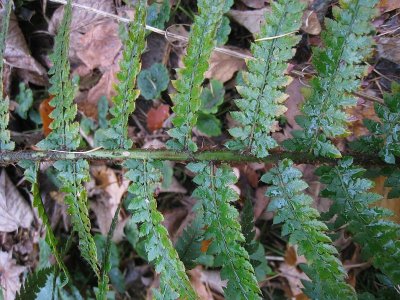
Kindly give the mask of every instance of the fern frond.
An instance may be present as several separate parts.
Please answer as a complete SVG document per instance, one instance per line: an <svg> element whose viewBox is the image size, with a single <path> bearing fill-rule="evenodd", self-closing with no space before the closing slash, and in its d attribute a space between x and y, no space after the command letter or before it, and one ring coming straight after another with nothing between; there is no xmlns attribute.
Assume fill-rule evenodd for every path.
<svg viewBox="0 0 400 300"><path fill-rule="evenodd" d="M354 240L362 246L362 254L371 259L374 266L379 269L389 277L395 285L400 284L400 270L398 267L400 263L400 225L386 220L391 214L391 212L380 207L370 206L375 202L381 198L381 196L367 191L373 187L373 182L362 177L365 170L358 167L352 166L353 159L349 157L342 159L335 167L324 166L317 169L316 174L321 176L321 182L327 185L325 190L320 194L325 197L328 197L334 201L330 210L330 214L338 214L336 225L348 224L348 230L354 235Z"/></svg>
<svg viewBox="0 0 400 300"><path fill-rule="evenodd" d="M124 176L132 182L128 189L133 196L127 208L132 212L132 220L139 225L139 235L143 238L147 255L150 262L154 263L156 272L161 274L161 287L167 287L172 290L183 299L197 299L196 294L191 286L185 271L184 265L179 259L178 255L169 238L167 230L161 223L163 220L163 216L157 209L157 202L153 195L156 187L160 184L161 176L160 169L163 165L159 162L131 160L127 160L124 166L129 170Z"/></svg>
<svg viewBox="0 0 400 300"><path fill-rule="evenodd" d="M360 63L371 54L371 46L374 42L371 36L373 29L371 20L375 15L376 0L340 0L341 8L334 6L333 11L334 19L326 19L326 28L321 37L325 48L314 48L312 62L317 74L311 81L311 95L307 97L302 109L303 115L297 117L296 121L305 130L292 132L294 139L285 142L284 146L290 150L302 151L306 149L315 155L336 158L341 157L341 153L332 143L329 139L348 134L347 127L348 117L342 108L356 105L356 98L351 94L359 88L360 80L367 68Z"/></svg>
<svg viewBox="0 0 400 300"><path fill-rule="evenodd" d="M66 281L62 282L62 286L66 285L71 279L67 268L64 263L63 259L58 249L58 241L52 229L50 220L46 212L42 199L40 195L39 186L37 182L37 175L39 168L39 164L31 161L24 160L19 163L19 167L20 166L25 169L24 174L24 178L32 184L32 188L31 190L33 197L33 206L38 209L38 214L43 223L46 231L46 235L45 240L49 246L54 257L59 267L63 272L66 277Z"/></svg>
<svg viewBox="0 0 400 300"><path fill-rule="evenodd" d="M124 48L120 64L120 70L117 75L118 83L115 88L117 94L113 99L114 106L110 110L112 117L109 122L110 128L106 129L101 129L96 132L96 138L103 147L107 149L128 149L132 147L132 140L128 138L128 121L129 117L133 112L135 108L135 102L141 92L136 89L136 80L141 68L141 56L145 49L146 43L145 44L146 31L145 27L146 23L146 18L147 0L138 0L135 8L135 12L134 21L129 23L126 38L124 42Z"/></svg>
<svg viewBox="0 0 400 300"><path fill-rule="evenodd" d="M6 47L6 39L8 34L10 14L11 14L13 2L12 0L7 0L9 1L5 1L3 8L3 13L1 25L0 38L0 151L7 150L13 150L15 145L14 142L10 141L10 131L7 129L9 121L9 101L7 96L4 100L3 98L4 94L3 79L4 63L3 58Z"/></svg>
<svg viewBox="0 0 400 300"><path fill-rule="evenodd" d="M238 211L229 203L238 199L238 194L229 186L236 183L237 179L231 168L225 164L216 169L212 163L199 162L186 165L189 170L197 174L193 180L198 186L193 193L193 196L201 201L204 213L204 223L206 227L204 235L204 239L212 241L207 251L208 254L216 254L218 262L222 263L221 277L228 280L227 286L224 290L226 299L260 299L260 292L253 268L249 261L249 256L245 249L240 244L246 240L241 232L241 227L238 221Z"/></svg>
<svg viewBox="0 0 400 300"><path fill-rule="evenodd" d="M28 276L20 290L16 296L16 300L37 299L37 297L40 292L45 286L49 277L54 273L54 268L50 267L48 268L44 268L32 273Z"/></svg>
<svg viewBox="0 0 400 300"><path fill-rule="evenodd" d="M267 210L275 211L274 224L283 223L282 232L283 236L289 235L289 243L293 245L298 245L298 253L306 257L309 268L305 269L306 273L312 282L304 282L305 293L313 299L357 299L354 290L348 285L345 282L346 273L339 259L336 257L338 253L335 247L331 245L331 240L325 233L328 228L324 223L318 220L319 214L317 210L311 207L313 201L311 197L303 192L308 186L301 178L303 173L293 166L293 162L289 159L285 159L263 176L261 180L266 183L271 185L268 189L266 195L272 199Z"/></svg>
<svg viewBox="0 0 400 300"><path fill-rule="evenodd" d="M230 113L235 121L240 122L240 126L228 130L234 138L225 145L230 149L245 151L261 158L268 156L268 150L276 147L277 143L270 135L276 122L276 118L286 112L286 107L282 103L289 97L282 90L290 83L291 78L283 75L287 68L287 61L293 57L293 49L301 38L292 34L281 37L265 40L256 41L252 44L251 48L254 59L247 61L248 72L243 72L245 85L236 87L243 99L234 100L240 111ZM302 13L305 6L301 1L293 0L281 0L271 2L272 11L268 11L265 16L266 20L257 38L273 37L284 34L298 31L302 22Z"/></svg>
<svg viewBox="0 0 400 300"><path fill-rule="evenodd" d="M53 130L45 139L38 143L39 148L49 150L75 150L79 145L81 139L79 133L79 123L74 121L77 111L77 107L74 103L76 80L69 80L70 71L70 67L68 59L69 48L70 28L72 17L72 7L71 0L69 0L64 8L64 15L60 25L59 30L55 38L55 48L51 58L53 65L49 71L51 87L49 91L54 97L50 104L54 109L50 115L53 120L49 127ZM73 226L74 230L78 232L80 249L83 257L89 264L98 277L99 275L96 248L93 237L90 231L91 227L90 220L88 216L87 197L83 182L89 180L88 168L89 168L87 161L81 159L76 161L58 161L53 164L57 172L57 178L62 182L61 190L66 193L65 199Z"/></svg>
<svg viewBox="0 0 400 300"><path fill-rule="evenodd" d="M175 150L189 150L193 152L197 151L197 146L192 140L192 130L195 126L197 121L197 116L200 106L201 86L205 78L204 74L207 70L209 65L208 62L216 42L216 37L217 31L221 23L223 14L228 11L233 1L231 0L216 0L211 2L206 0L199 0L198 3L199 14L196 18L190 33L186 56L183 59L184 68L177 70L178 78L173 84L177 91L172 97L174 104L173 110L176 116L171 120L175 127L168 132L172 139L167 142L168 147Z"/></svg>
<svg viewBox="0 0 400 300"><path fill-rule="evenodd" d="M365 119L364 123L371 133L371 135L364 136L351 144L352 148L358 151L366 153L379 153L379 156L388 164L396 164L396 156L400 157L400 85L396 83L392 83L392 93L388 93L384 94L384 104L374 103L375 112L382 122L373 121L375 120Z"/></svg>

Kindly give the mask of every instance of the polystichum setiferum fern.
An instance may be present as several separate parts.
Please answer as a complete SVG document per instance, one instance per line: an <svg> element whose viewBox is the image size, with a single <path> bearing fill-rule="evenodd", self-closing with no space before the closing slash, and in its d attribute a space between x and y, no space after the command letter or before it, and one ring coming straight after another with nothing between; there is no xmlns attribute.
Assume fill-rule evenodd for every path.
<svg viewBox="0 0 400 300"><path fill-rule="evenodd" d="M145 49L147 0L137 0L134 20L127 26L117 85L110 120L106 120L106 110L101 113L101 129L96 132L96 141L105 149L76 153L80 140L74 98L77 81L70 78L70 68L68 60L71 1L64 7L64 16L57 34L50 73L51 93L54 97L50 104L54 107L50 135L38 144L42 152L13 152L8 129L8 101L0 102L0 163L14 162L18 157L31 158L22 162L27 180L32 183L33 199L46 230L46 239L58 265L64 275L73 282L63 261L65 253L61 252L38 190L37 174L41 159L57 160L54 165L75 230L78 234L82 255L99 278L98 290L94 293L98 299L106 299L109 282L107 275L110 269L110 242L119 214L117 209L99 264L90 227L84 181L89 179L87 158L124 159L125 178L131 181L126 209L131 215L132 223L139 228L140 244L144 246L145 256L160 276L160 288L152 292L156 299L198 299L177 252L188 268L195 267L205 256L214 261L213 268L221 267L221 278L227 281L224 293L227 299L258 299L262 297L255 273L256 262L249 257L255 246L262 247L262 243L254 243L252 207L245 208L245 238L238 219L239 196L233 187L237 180L232 167L219 161L259 161L259 157L275 164L261 179L269 185L267 194L271 199L270 209L275 212L274 223L282 223L282 233L308 260L303 269L311 281L304 281L304 291L309 297L317 299L352 299L356 297L354 290L345 283L346 273L328 235L328 228L346 228L354 237L355 242L361 245L362 253L395 284L399 284L399 226L386 220L387 212L369 205L379 197L368 192L372 182L361 178L362 169L351 166L351 158L338 163L333 159L314 160L317 155L336 157L340 154L328 139L346 133L346 116L342 111L343 106L355 104L350 95L357 87L364 68L360 66L371 49L371 20L376 0L340 0L341 8L333 7L334 20L328 19L322 37L323 47L314 49L313 63L318 75L311 81L311 92L302 109L303 116L297 119L304 131L294 133L294 139L285 144L296 151L310 149L309 153L268 152L279 144L270 136L277 118L286 110L283 102L287 97L283 91L290 79L284 74L299 38L297 34L304 6L300 1L282 0L271 2L271 12L266 15L266 22L251 49L254 58L247 61L248 72L244 76L244 84L237 89L243 98L236 101L239 111L230 113L236 122L230 133L235 139L227 143L229 150L196 153L197 146L192 137L199 109L201 91L210 56L216 44L216 37L222 16L232 5L232 0L198 1L199 12L191 31L183 68L177 71L176 93L172 95L174 113L168 146L171 150L152 151L132 149L133 143L128 135L128 122L140 93L135 85L141 66L141 56ZM194 173L196 208L196 218L177 244L178 253L174 248L157 207L155 195L161 180L162 160L178 160L188 162L187 169ZM394 95L385 97L385 104L375 107L381 122L366 122L371 132L373 145L369 150L392 165L391 185L400 183L394 158L399 154L398 88L394 86ZM322 195L335 200L330 213L336 217L335 224L319 222L319 212L311 207L312 198L305 194L306 184L291 160L278 160L288 156L297 162L307 161L328 162L332 166L320 168L317 172L327 186ZM28 281L22 295L35 295L49 272L44 270ZM5 3L0 52L4 52L8 18L11 12L11 2ZM265 263L265 252L261 251L261 255ZM265 267L260 279L265 279ZM57 279L52 270L51 277Z"/></svg>
<svg viewBox="0 0 400 300"><path fill-rule="evenodd" d="M319 214L317 210L311 207L313 199L303 191L309 186L301 178L303 173L294 167L292 161L285 159L260 179L270 185L266 195L272 199L267 209L275 212L274 223L283 223L282 232L283 236L289 235L289 243L293 245L298 245L298 253L305 256L308 263L308 267L304 269L311 281L303 281L306 294L313 299L357 299L354 290L344 282L347 275L340 261L337 257L337 249L331 245L331 239L326 235L327 227L323 222L318 220Z"/></svg>
<svg viewBox="0 0 400 300"><path fill-rule="evenodd" d="M318 156L324 156L337 158L341 156L340 152L329 139L348 134L346 124L348 120L348 115L342 111L344 107L354 106L357 100L351 93L357 90L360 83L360 79L365 72L366 67L360 64L370 55L374 42L370 35L373 31L371 20L375 15L375 7L377 0L340 0L341 8L334 6L333 11L334 19L326 19L325 25L326 29L321 35L324 48L314 48L312 61L317 74L311 81L311 90L304 103L302 109L303 116L298 116L296 121L305 130L292 132L294 139L286 141L285 146L291 150L307 150Z"/></svg>
<svg viewBox="0 0 400 300"><path fill-rule="evenodd" d="M240 243L244 242L244 238L238 218L238 211L229 203L238 199L238 194L230 186L236 183L237 178L230 167L226 165L217 167L212 163L204 162L187 164L188 169L196 174L193 180L198 186L194 191L193 196L201 201L203 216L203 222L206 226L204 237L205 240L210 240L211 244L208 248L207 253L215 255L217 260L222 263L221 277L228 280L227 286L224 291L226 299L260 299L260 291L255 276L253 267L250 263L248 254Z"/></svg>
<svg viewBox="0 0 400 300"><path fill-rule="evenodd" d="M167 141L167 146L176 150L184 150L197 151L197 146L192 140L192 130L196 124L197 120L197 115L200 105L201 86L205 77L204 75L208 68L208 61L215 46L216 42L216 34L221 22L223 14L228 11L233 1L231 0L217 0L212 2L205 0L198 0L199 15L196 17L190 33L186 57L183 58L184 68L178 69L178 79L173 83L176 89L176 93L172 95L174 105L173 109L176 114L172 121L175 127L169 131L169 135L174 139Z"/></svg>
<svg viewBox="0 0 400 300"><path fill-rule="evenodd" d="M287 68L287 61L294 55L292 50L301 38L293 34L300 28L304 4L296 0L279 0L271 3L272 12L266 12L265 23L261 28L261 32L257 36L258 40L253 43L251 48L254 59L247 61L248 72L243 73L245 85L236 87L242 98L234 101L241 111L231 113L232 117L242 125L228 130L235 139L225 144L229 149L246 151L260 158L268 156L268 150L277 147L277 143L270 135L276 125L276 119L285 112L286 108L282 103L289 97L282 90L290 82L291 78L283 75ZM276 37L285 34L289 35L277 38Z"/></svg>
<svg viewBox="0 0 400 300"><path fill-rule="evenodd" d="M382 197L369 191L373 186L373 182L361 176L365 173L365 169L352 165L353 159L347 156L334 167L326 166L321 166L315 173L321 177L321 182L326 184L326 189L320 194L335 201L330 210L330 215L339 215L335 222L335 227L341 226L345 224L347 229L353 234L355 241L362 246L362 254L371 259L374 266L382 270L392 281L396 285L400 284L400 270L398 267L400 263L400 226L386 219L393 213L383 208L372 205Z"/></svg>

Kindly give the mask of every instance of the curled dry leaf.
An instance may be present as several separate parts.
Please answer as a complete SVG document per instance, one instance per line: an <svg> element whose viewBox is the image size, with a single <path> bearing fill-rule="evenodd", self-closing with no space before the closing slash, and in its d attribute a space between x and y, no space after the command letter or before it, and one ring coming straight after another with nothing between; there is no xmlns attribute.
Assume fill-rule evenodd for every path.
<svg viewBox="0 0 400 300"><path fill-rule="evenodd" d="M386 59L397 64L400 64L400 50L399 52L400 44L400 38L398 37L391 37L389 38L381 38L379 39L377 44L378 48L379 57L382 58Z"/></svg>
<svg viewBox="0 0 400 300"><path fill-rule="evenodd" d="M200 266L199 266L187 272L190 276L190 280L193 287L197 293L197 296L198 294L200 300L213 300L214 298L211 292L205 283L206 282L203 282L201 278L202 276L202 270Z"/></svg>
<svg viewBox="0 0 400 300"><path fill-rule="evenodd" d="M0 285L3 294L4 300L11 300L15 299L16 294L19 290L21 285L20 279L20 275L24 272L26 268L22 266L17 265L15 260L11 258L13 254L1 251L0 252Z"/></svg>
<svg viewBox="0 0 400 300"><path fill-rule="evenodd" d="M305 32L312 35L317 35L321 33L321 25L315 12L311 10L306 10L303 15L303 21L301 29Z"/></svg>
<svg viewBox="0 0 400 300"><path fill-rule="evenodd" d="M209 69L204 76L209 79L211 78L215 79L224 83L232 78L236 72L246 67L245 61L241 58L239 58L219 52L214 51L211 56ZM228 46L224 48L238 52L242 52L249 55L249 51L241 49L237 47Z"/></svg>
<svg viewBox="0 0 400 300"><path fill-rule="evenodd" d="M47 73L44 67L37 62L31 55L25 39L23 33L19 27L18 22L15 15L11 13L9 25L9 30L8 35L6 41L6 47L4 55L5 63L13 67L24 70L24 72L19 72L20 76L26 81L28 81L38 85L47 85ZM0 16L1 21L3 14L1 9Z"/></svg>
<svg viewBox="0 0 400 300"><path fill-rule="evenodd" d="M380 10L384 12L388 12L393 10L398 9L400 8L400 1L398 0L380 0L379 4L378 6Z"/></svg>
<svg viewBox="0 0 400 300"><path fill-rule="evenodd" d="M97 188L100 189L98 200L91 202L91 207L95 214L100 231L103 235L107 235L114 215L123 196L126 192L129 184L129 180L123 180L121 185L113 169L103 166L93 166L91 169L91 173L95 179ZM116 234L113 241L117 238ZM117 227L116 231L118 231Z"/></svg>
<svg viewBox="0 0 400 300"><path fill-rule="evenodd" d="M241 2L247 6L247 7L252 8L258 9L266 7L268 5L269 1L265 0L241 0Z"/></svg>
<svg viewBox="0 0 400 300"><path fill-rule="evenodd" d="M156 108L153 107L148 111L147 116L147 125L148 129L152 132L161 128L162 128L164 121L168 118L170 114L169 109L169 105L163 104L162 104Z"/></svg>
<svg viewBox="0 0 400 300"><path fill-rule="evenodd" d="M5 171L6 170L2 170L0 176L0 231L7 232L12 232L18 230L19 227L29 228L33 220L33 214L31 208L22 196L9 178Z"/></svg>
<svg viewBox="0 0 400 300"><path fill-rule="evenodd" d="M260 31L260 27L263 22L264 22L265 18L265 13L270 11L272 10L268 7L269 8L264 8L256 10L248 10L244 11L238 10L231 10L226 14L236 22L246 28L251 34L257 33Z"/></svg>

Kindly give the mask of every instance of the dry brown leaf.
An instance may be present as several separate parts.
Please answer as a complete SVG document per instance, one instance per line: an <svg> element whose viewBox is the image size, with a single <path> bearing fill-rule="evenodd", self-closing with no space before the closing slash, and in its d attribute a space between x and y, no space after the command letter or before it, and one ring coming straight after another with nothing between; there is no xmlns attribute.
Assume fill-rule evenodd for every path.
<svg viewBox="0 0 400 300"><path fill-rule="evenodd" d="M399 9L400 7L400 1L398 0L380 0L378 7L379 7L381 11L386 12L393 11L391 10Z"/></svg>
<svg viewBox="0 0 400 300"><path fill-rule="evenodd" d="M208 285L211 289L221 294L223 294L223 288L226 287L226 282L221 279L219 271L211 270L203 270L201 273L201 281Z"/></svg>
<svg viewBox="0 0 400 300"><path fill-rule="evenodd" d="M4 170L2 170L0 176L0 231L7 232L12 232L18 230L18 227L29 228L33 220L33 214L30 206L26 202L12 182Z"/></svg>
<svg viewBox="0 0 400 300"><path fill-rule="evenodd" d="M248 7L258 9L266 7L268 5L269 1L265 0L241 0L241 2L245 4Z"/></svg>
<svg viewBox="0 0 400 300"><path fill-rule="evenodd" d="M396 37L392 37L388 38L380 38L378 41L377 46L380 59L381 58L387 59L388 60L397 64L400 64L400 38Z"/></svg>
<svg viewBox="0 0 400 300"><path fill-rule="evenodd" d="M5 63L13 67L24 70L24 72L19 72L19 74L24 80L40 85L47 85L47 73L44 67L37 62L31 55L25 39L23 34L19 26L17 19L13 13L11 13L9 25L9 30L8 35L6 41L6 47L4 55ZM2 19L3 13L0 13L0 20Z"/></svg>
<svg viewBox="0 0 400 300"><path fill-rule="evenodd" d="M264 8L256 10L248 10L244 11L238 10L231 10L226 14L230 17L236 22L246 28L250 33L254 34L259 32L261 24L265 21L265 16L266 12L270 12L271 10L269 7L268 8Z"/></svg>
<svg viewBox="0 0 400 300"><path fill-rule="evenodd" d="M378 193L379 194L383 196L383 198L379 201L374 204L375 205L383 207L392 210L395 214L390 218L394 221L400 223L400 198L388 199L388 193L390 192L391 188L389 187L385 187L384 183L387 178L388 177L380 176L372 180L376 183L375 184L374 188L372 188L372 192Z"/></svg>
<svg viewBox="0 0 400 300"><path fill-rule="evenodd" d="M155 108L151 107L147 114L147 125L148 129L152 132L161 128L162 128L164 122L169 116L170 115L169 110L170 109L169 105L163 104L162 104Z"/></svg>
<svg viewBox="0 0 400 300"><path fill-rule="evenodd" d="M245 68L245 62L243 59L235 57L219 52L214 51L211 56L209 68L205 75L206 78L212 78L220 81L224 83L231 79L237 71ZM242 49L235 47L229 46L231 47L225 47L231 50L241 52L248 54L248 52Z"/></svg>
<svg viewBox="0 0 400 300"><path fill-rule="evenodd" d="M321 33L321 25L315 12L311 10L306 10L303 15L303 21L301 29L305 32L312 35L317 35Z"/></svg>
<svg viewBox="0 0 400 300"><path fill-rule="evenodd" d="M123 196L127 190L129 184L129 180L125 180L120 184L114 170L105 166L92 166L91 169L91 173L95 179L97 188L106 193L100 193L100 197L96 201L91 203L91 207L95 214L97 218L97 222L99 226L100 231L103 235L107 235L112 221L112 219Z"/></svg>
<svg viewBox="0 0 400 300"><path fill-rule="evenodd" d="M213 300L214 298L211 292L204 282L201 280L202 272L202 268L199 266L187 272L190 276L190 281L200 300Z"/></svg>
<svg viewBox="0 0 400 300"><path fill-rule="evenodd" d="M21 266L17 265L15 259L12 259L12 254L6 252L0 251L0 285L2 289L4 300L11 300L15 299L16 294L19 290L21 285L20 278L20 274L25 271L26 267Z"/></svg>

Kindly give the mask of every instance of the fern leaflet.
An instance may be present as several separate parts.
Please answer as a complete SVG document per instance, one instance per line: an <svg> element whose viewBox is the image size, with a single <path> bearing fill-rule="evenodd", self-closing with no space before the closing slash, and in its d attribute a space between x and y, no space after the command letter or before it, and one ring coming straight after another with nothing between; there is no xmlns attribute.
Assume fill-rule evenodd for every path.
<svg viewBox="0 0 400 300"><path fill-rule="evenodd" d="M201 104L200 97L202 88L201 87L205 77L204 75L208 68L208 61L215 46L217 31L221 23L223 14L228 11L233 1L231 0L216 0L212 2L205 0L198 0L198 8L200 13L196 18L190 34L186 56L182 59L185 67L178 70L178 78L174 83L177 93L172 96L174 104L173 110L176 116L171 120L174 126L168 133L173 139L167 142L168 147L175 150L189 150L193 152L197 151L197 146L192 140L192 129L196 125L198 112Z"/></svg>
<svg viewBox="0 0 400 300"><path fill-rule="evenodd" d="M47 281L52 274L54 274L54 269L51 267L47 268L45 268L32 273L28 276L20 290L16 296L16 300L37 299L37 297L40 292L45 286L47 282Z"/></svg>
<svg viewBox="0 0 400 300"><path fill-rule="evenodd" d="M55 39L55 49L51 57L53 65L49 71L51 87L49 92L55 96L49 104L55 108L50 115L53 120L49 127L53 130L45 139L38 143L39 148L47 150L75 150L80 144L79 126L78 122L74 122L78 108L74 102L76 79L72 80L69 79L70 67L68 59L69 47L70 26L72 18L72 9L71 0L69 0L64 9L64 15L58 32ZM88 216L87 199L85 188L83 186L83 181L87 181L89 178L88 170L89 166L86 160L80 159L76 161L58 161L54 163L54 167L58 171L57 178L61 181L62 185L61 190L66 193L65 199L74 229L78 232L80 249L84 258L85 258L98 277L99 275L97 260L96 247L92 236L90 232L91 224Z"/></svg>
<svg viewBox="0 0 400 300"><path fill-rule="evenodd" d="M303 282L305 289L305 293L313 299L357 299L353 289L345 283L346 273L340 261L336 256L338 253L335 247L329 244L333 241L324 233L327 229L326 225L322 222L318 220L319 214L317 210L311 207L312 202L312 198L303 192L309 185L301 179L302 174L299 170L293 167L293 163L290 159L285 159L263 176L261 180L271 185L268 189L266 195L272 199L267 210L275 211L274 224L283 223L282 232L283 236L289 235L289 243L293 245L298 245L299 254L305 256L309 266L304 270L312 282Z"/></svg>
<svg viewBox="0 0 400 300"><path fill-rule="evenodd" d="M364 123L371 133L371 135L361 137L360 139L352 143L351 145L353 149L366 153L379 153L379 156L388 164L396 164L396 156L400 157L400 85L393 82L392 89L392 94L388 93L384 94L384 104L375 103L375 111L377 115L381 120L381 122L368 119L364 120Z"/></svg>
<svg viewBox="0 0 400 300"><path fill-rule="evenodd" d="M3 5L3 13L1 25L0 38L0 151L7 150L13 150L15 145L14 142L10 141L10 131L7 129L9 121L9 101L7 96L4 100L3 98L4 91L3 84L3 75L4 63L3 58L6 47L6 39L8 34L10 15L12 10L13 0L7 0Z"/></svg>
<svg viewBox="0 0 400 300"><path fill-rule="evenodd" d="M260 292L253 268L249 261L249 256L245 249L240 244L246 240L241 232L241 227L238 221L238 211L228 203L237 200L238 194L229 186L235 184L237 179L231 168L225 164L216 169L212 163L199 162L186 165L189 170L197 174L193 180L198 186L193 193L194 197L200 200L203 208L205 228L204 239L212 241L207 251L208 254L213 254L217 256L216 260L222 264L221 277L228 280L227 286L224 290L226 299L260 299Z"/></svg>
<svg viewBox="0 0 400 300"><path fill-rule="evenodd" d="M297 123L305 130L291 132L295 138L284 142L284 146L290 150L301 151L308 150L318 156L323 156L335 158L341 157L341 153L332 143L329 139L348 134L347 129L348 116L342 109L356 104L356 100L351 93L356 91L366 68L360 64L371 52L371 47L374 43L370 35L373 30L371 20L375 14L375 5L378 0L340 0L341 8L333 7L333 14L336 20L326 19L326 29L321 36L325 48L314 48L313 55L313 65L318 75L311 80L311 95L307 97L302 109L303 115L296 118Z"/></svg>
<svg viewBox="0 0 400 300"><path fill-rule="evenodd" d="M226 145L229 149L246 151L260 158L268 156L268 150L278 146L276 141L270 135L276 122L276 118L286 112L286 107L282 103L289 97L281 91L291 81L291 77L283 76L287 68L287 61L292 58L293 54L292 48L299 42L300 36L287 35L279 38L253 42L251 48L254 59L247 61L248 72L243 72L246 86L238 86L237 89L243 98L234 101L241 111L231 113L234 120L238 121L241 125L229 130L230 134L236 139L229 141ZM257 38L273 37L299 30L301 23L304 4L296 0L279 0L271 3L272 11L266 13L266 24L262 26L261 31Z"/></svg>
<svg viewBox="0 0 400 300"><path fill-rule="evenodd" d="M321 176L321 182L327 184L326 188L320 195L331 198L334 202L331 207L330 212L331 215L338 214L336 225L348 224L348 229L354 236L355 241L362 245L362 254L367 257L371 258L374 266L382 270L392 281L396 285L400 284L400 270L398 267L400 264L400 225L384 219L391 215L391 212L383 208L370 206L382 197L381 196L367 191L374 186L370 180L361 177L365 169L352 166L353 159L348 157L340 161L336 167L323 166L316 170L316 174Z"/></svg>
<svg viewBox="0 0 400 300"><path fill-rule="evenodd" d="M198 299L191 285L185 272L184 264L179 260L178 255L169 238L167 230L161 223L163 220L163 216L157 209L157 203L153 194L161 179L161 174L159 169L163 165L157 161L153 162L149 161L127 160L124 165L129 171L124 176L132 182L127 190L134 195L127 208L132 212L132 220L136 223L140 224L139 229L139 234L144 240L146 252L148 256L148 260L154 263L155 267L157 273L161 273L161 291L154 294L160 296L164 294L162 290L168 288L172 295L176 295L175 299L179 297L183 299Z"/></svg>
<svg viewBox="0 0 400 300"><path fill-rule="evenodd" d="M145 29L147 2L146 0L139 0L135 7L135 14L134 21L129 23L127 34L124 44L124 48L120 65L120 70L117 75L118 83L115 87L117 95L113 99L114 106L109 110L113 117L109 122L111 128L101 129L96 132L96 139L105 149L128 149L132 147L132 140L128 138L128 120L135 108L135 101L141 92L135 88L136 80L141 68L140 58L145 49L145 43L146 29Z"/></svg>

